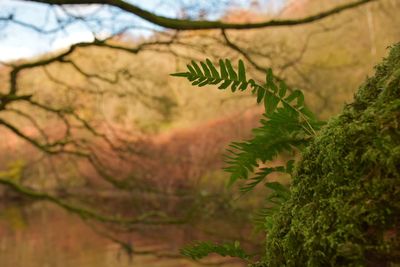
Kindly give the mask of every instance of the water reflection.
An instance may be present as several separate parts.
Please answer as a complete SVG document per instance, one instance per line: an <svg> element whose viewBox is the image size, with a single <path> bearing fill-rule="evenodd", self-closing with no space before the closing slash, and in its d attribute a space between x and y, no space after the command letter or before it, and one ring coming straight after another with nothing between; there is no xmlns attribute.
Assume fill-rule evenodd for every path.
<svg viewBox="0 0 400 267"><path fill-rule="evenodd" d="M220 236L215 236L218 231L218 226L226 232L226 222L217 222L213 224L201 224L194 226L163 226L138 228L132 233L122 235L124 242L131 242L136 253L130 258L120 245L100 235L77 217L71 215L48 203L36 202L35 203L6 205L0 206L0 267L69 267L73 266L86 267L104 267L153 266L157 267L204 266L204 264L197 263L180 257L178 252L182 245L196 239L206 240L213 239L220 240ZM215 257L207 258L206 264L214 262L214 266L246 266L229 258ZM231 232L244 236L248 235L242 226Z"/></svg>

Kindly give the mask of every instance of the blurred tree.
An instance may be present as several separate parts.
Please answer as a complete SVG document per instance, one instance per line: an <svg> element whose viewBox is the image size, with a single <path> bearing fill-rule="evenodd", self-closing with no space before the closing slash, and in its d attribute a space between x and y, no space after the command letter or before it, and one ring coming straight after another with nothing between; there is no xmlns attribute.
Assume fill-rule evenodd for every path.
<svg viewBox="0 0 400 267"><path fill-rule="evenodd" d="M322 56L309 57L307 62L301 62L312 46L325 44L311 42L322 32L333 32L362 11L358 7L366 5L392 14L399 7L398 3L373 0L341 1L336 7L328 0L321 6L320 1L304 1L313 7L314 12L301 14L299 18L290 18L295 12L289 8L282 11L279 17L273 14L263 14L254 10L260 7L260 1L251 1L252 11L240 9L241 1L235 2L236 9L223 13L224 7L232 7L232 1L209 1L205 4L200 4L196 1L177 1L175 18L148 11L130 1L114 0L33 0L29 1L10 1L9 8L2 10L0 16L1 32L16 26L38 33L41 38L49 40L59 38L61 33L72 31L73 27L83 28L92 34L87 41L81 41L66 48L29 60L3 62L0 72L0 126L28 143L41 153L36 162L25 168L18 183L2 176L0 182L20 193L33 198L47 200L78 214L83 217L108 222L122 221L123 225L139 223L179 223L186 219L171 219L163 213L145 211L134 214L142 219L121 220L73 206L51 193L50 189L68 188L71 183L99 183L86 178L95 176L116 188L126 191L152 191L159 194L159 189L141 179L146 174L139 171L133 175L130 167L134 159L147 165L141 170L149 170L149 166L154 166L154 154L161 155L159 148L150 151L143 146L143 133L156 132L155 125L168 125L179 112L176 107L191 106L195 109L209 110L209 118L213 115L212 102L229 102L229 98L218 92L199 91L196 97L177 87L175 82L159 74L172 72L190 59L202 59L207 56L214 60L219 57L244 58L260 76L267 67L273 66L279 76L294 84L300 84L307 88L321 82L323 75L315 68L326 67ZM341 55L333 48L334 68L352 64L351 57L352 48ZM373 12L368 9L369 40L378 40L379 36L373 32ZM328 106L324 101L331 96L318 89L314 91L318 98L319 108ZM29 12L30 7L43 24L25 18L20 12L21 8ZM184 173L203 174L196 162L198 150L188 156L197 165ZM297 26L311 24L308 29L299 29L295 36L293 27L285 30L284 26ZM21 155L28 158L35 154L34 150L24 147ZM46 172L35 169L40 161L46 161ZM241 111L246 107L233 104L231 110ZM37 179L47 181L45 186L38 187ZM380 56L376 47L370 50L372 55ZM174 160L166 154L166 167ZM340 21L329 19L342 12ZM141 128L141 134L132 135L134 128ZM357 8L357 12L346 16L346 11ZM2 141L12 137L1 132ZM80 170L80 174L70 172L73 166ZM252 30L272 28L268 33ZM71 182L71 177L79 175L84 177ZM312 24L325 19L330 21L325 24ZM169 149L178 152L182 146ZM212 20L220 16L222 20ZM153 157L153 161L143 160ZM50 174L56 178L49 179ZM332 86L331 91L338 89ZM193 118L185 112L189 119Z"/></svg>

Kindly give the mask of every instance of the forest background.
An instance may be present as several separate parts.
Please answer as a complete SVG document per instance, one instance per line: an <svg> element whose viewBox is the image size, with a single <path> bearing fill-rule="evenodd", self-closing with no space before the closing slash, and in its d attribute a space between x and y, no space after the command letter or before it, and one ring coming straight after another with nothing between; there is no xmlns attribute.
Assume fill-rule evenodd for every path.
<svg viewBox="0 0 400 267"><path fill-rule="evenodd" d="M305 93L308 105L323 120L338 113L352 98L355 91L387 52L387 47L399 41L400 2L395 0L380 0L358 6L309 24L287 27L277 27L242 30L170 30L135 21L133 25L126 13L105 6L85 7L48 6L45 16L54 21L43 26L24 20L27 10L38 4L28 4L20 15L15 1L8 1L0 16L0 43L14 37L9 27L20 27L35 34L48 43L61 38L73 23L82 23L91 33L68 47L52 46L58 49L30 58L2 61L0 71L0 177L4 186L0 188L0 195L4 200L1 213L3 232L19 234L21 225L29 229L31 214L50 209L41 201L32 203L32 199L50 202L80 217L89 229L124 248L131 255L146 253L157 258L177 259L178 248L194 239L221 239L211 229L223 229L226 222L235 222L222 238L240 240L247 246L257 249L258 234L250 235L251 210L255 211L263 200L261 191L249 197L237 199L235 188L226 189L228 177L221 169L224 165L222 154L231 141L249 138L263 110L256 104L250 92L235 93L211 88L193 88L168 74L184 69L191 60L230 58L234 62L242 58L253 77L263 81L266 68L272 68L275 74L293 87L301 88ZM329 1L303 0L299 1L237 1L177 1L158 12L176 12L178 18L194 20L216 18L228 23L254 23L274 18L296 19L325 11L350 1ZM168 248L145 250L134 250L138 233L154 232L159 233L144 240L165 240ZM16 251L4 245L0 255L9 266L15 266ZM79 234L69 242L79 248ZM28 40L24 37L23 42L35 47L36 39ZM18 91L17 99L9 99L13 88ZM177 232L181 234L178 241L169 242ZM283 182L286 177L273 177Z"/></svg>

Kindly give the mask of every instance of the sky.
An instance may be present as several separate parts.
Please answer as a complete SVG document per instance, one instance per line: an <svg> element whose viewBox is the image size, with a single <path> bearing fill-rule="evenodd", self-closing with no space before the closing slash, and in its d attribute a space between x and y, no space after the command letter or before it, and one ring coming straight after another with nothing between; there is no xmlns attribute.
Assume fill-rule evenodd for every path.
<svg viewBox="0 0 400 267"><path fill-rule="evenodd" d="M66 25L64 29L55 33L43 34L19 25L13 24L8 24L0 20L0 61L7 61L31 57L51 51L66 47L74 43L93 40L93 32L100 37L104 37L132 25L139 27L161 30L161 28L149 23L134 16L113 8L95 5L87 6L83 6L63 9L59 8L51 8L47 5L16 0L0 0L0 18L4 18L12 14L16 20L34 25L40 29L48 31L58 26L57 21L61 20L65 21L68 17L65 12L75 15L83 16L94 19L85 22L76 19L73 23ZM203 9L214 11L208 12L207 19L218 19L228 8L237 7L249 8L251 4L252 0L238 0L234 1L220 0L171 0L167 1L155 0L140 1L138 0L127 0L147 10L154 11L158 14L170 17L177 17L182 16L181 6L187 7L189 11L188 17L197 17L199 13ZM266 9L279 9L284 0L260 0L261 8ZM151 34L151 30L133 29L130 33L137 36L147 36ZM97 24L94 18L101 18L101 25Z"/></svg>

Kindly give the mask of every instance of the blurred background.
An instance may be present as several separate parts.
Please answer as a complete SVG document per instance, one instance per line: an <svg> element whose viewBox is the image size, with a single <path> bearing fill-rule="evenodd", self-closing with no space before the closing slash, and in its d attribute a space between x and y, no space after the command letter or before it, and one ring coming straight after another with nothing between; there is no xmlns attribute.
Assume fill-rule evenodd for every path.
<svg viewBox="0 0 400 267"><path fill-rule="evenodd" d="M239 30L227 29L176 30L161 26L112 5L104 4L77 5L78 1L66 1L75 5L48 5L64 1L32 1L0 0L0 267L81 266L245 266L244 262L213 256L196 263L179 255L179 248L195 240L239 240L244 247L256 252L263 250L263 234L251 228L252 215L263 202L263 189L250 196L239 197L235 186L227 187L228 175L223 172L224 162L223 154L229 143L251 137L251 129L257 126L263 112L250 92L231 92L209 87L195 88L185 81L168 75L184 69L191 60L210 60L217 63L220 58L242 59L253 79L263 80L267 67L291 86L303 90L309 107L323 120L336 115L352 98L359 85L373 72L373 66L385 56L388 46L400 41L400 0L358 1L352 2L366 2L325 18L301 25ZM298 19L321 13L353 1L305 0L207 0L140 1L130 0L126 3L162 16L184 20L218 20L228 23L249 24L275 19ZM273 177L284 182L287 177Z"/></svg>

